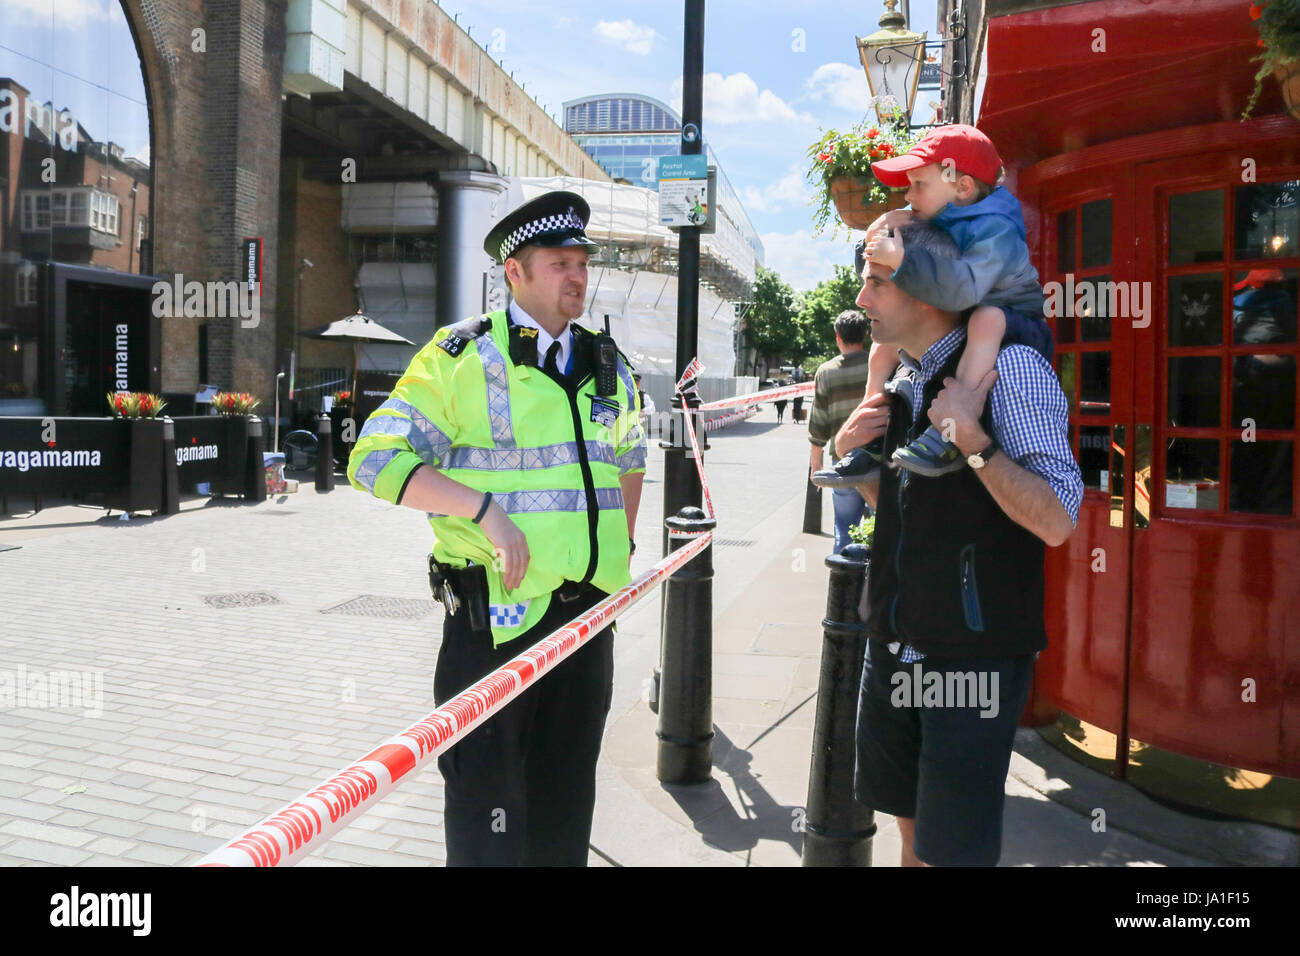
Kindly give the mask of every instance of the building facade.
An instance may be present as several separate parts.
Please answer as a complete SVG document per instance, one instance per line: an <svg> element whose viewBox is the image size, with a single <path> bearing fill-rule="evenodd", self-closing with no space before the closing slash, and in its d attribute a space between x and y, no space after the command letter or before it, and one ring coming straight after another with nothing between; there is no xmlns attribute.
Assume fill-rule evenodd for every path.
<svg viewBox="0 0 1300 956"><path fill-rule="evenodd" d="M480 239L505 210L508 176L569 175L608 183L609 177L453 18L429 0L87 0L29 0L5 7L7 41L0 55L0 415L103 415L109 390L162 392L179 412L205 384L254 393L267 413L274 405L277 372L296 366L303 384L325 390L333 374L351 366L352 346L306 338L302 333L360 309L422 346L437 328L485 308L492 264ZM361 367L402 368L411 351L364 347ZM164 302L152 290L159 283L183 293ZM235 306L243 289L256 310Z"/></svg>
<svg viewBox="0 0 1300 956"><path fill-rule="evenodd" d="M653 98L638 94L617 93L592 96L566 102L563 106L565 131L613 178L625 180L634 185L657 190L657 162L660 157L680 155L681 151L681 119L669 106ZM709 163L717 167L719 210L744 237L753 250L757 266L764 263L763 245L722 166L706 140L704 147Z"/></svg>
<svg viewBox="0 0 1300 956"><path fill-rule="evenodd" d="M1300 270L1300 119L1286 112L1278 83L1270 77L1252 117L1241 121L1256 71L1257 38L1246 3L1229 0L1053 3L979 0L961 4L968 39L946 63L945 115L983 128L998 146L1021 204L1057 343L1056 367L1070 404L1071 438L1087 487L1076 534L1047 557L1049 647L1037 661L1032 718L1063 751L1170 799L1300 829L1300 505L1297 305Z"/></svg>

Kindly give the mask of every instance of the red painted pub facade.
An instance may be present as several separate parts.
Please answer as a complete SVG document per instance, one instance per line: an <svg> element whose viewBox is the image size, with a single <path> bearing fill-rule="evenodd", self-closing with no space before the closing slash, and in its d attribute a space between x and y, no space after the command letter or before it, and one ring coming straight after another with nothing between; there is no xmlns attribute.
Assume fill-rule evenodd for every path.
<svg viewBox="0 0 1300 956"><path fill-rule="evenodd" d="M1300 476L1297 466L1297 276L1300 269L1300 121L1287 113L1277 82L1270 77L1251 120L1239 120L1252 88L1257 35L1241 0L1110 0L1050 6L988 1L979 24L979 77L970 69L977 125L997 143L1025 212L1031 251L1049 297L1056 291L1057 370L1071 403L1071 434L1087 488L1075 536L1047 557L1049 649L1038 660L1030 718L1046 737L1077 758L1176 801L1293 828L1300 827Z"/></svg>

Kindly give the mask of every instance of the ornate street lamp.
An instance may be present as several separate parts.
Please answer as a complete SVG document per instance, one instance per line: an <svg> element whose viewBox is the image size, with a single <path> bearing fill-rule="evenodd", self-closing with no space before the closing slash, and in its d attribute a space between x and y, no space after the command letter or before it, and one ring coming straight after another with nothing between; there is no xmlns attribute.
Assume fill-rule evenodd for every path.
<svg viewBox="0 0 1300 956"><path fill-rule="evenodd" d="M898 0L884 0L885 12L879 20L880 30L865 38L856 38L861 61L866 72L878 119L883 123L888 120L896 108L901 110L909 124L915 99L924 56L926 35L909 30L904 15L896 10Z"/></svg>

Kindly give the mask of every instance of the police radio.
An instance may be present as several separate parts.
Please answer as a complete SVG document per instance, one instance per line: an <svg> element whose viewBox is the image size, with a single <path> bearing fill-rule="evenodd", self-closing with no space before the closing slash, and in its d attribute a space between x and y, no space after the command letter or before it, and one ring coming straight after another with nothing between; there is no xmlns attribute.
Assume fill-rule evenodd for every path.
<svg viewBox="0 0 1300 956"><path fill-rule="evenodd" d="M618 391L618 349L612 337L604 333L598 333L594 340L594 354L595 358L597 393L602 396L616 395Z"/></svg>

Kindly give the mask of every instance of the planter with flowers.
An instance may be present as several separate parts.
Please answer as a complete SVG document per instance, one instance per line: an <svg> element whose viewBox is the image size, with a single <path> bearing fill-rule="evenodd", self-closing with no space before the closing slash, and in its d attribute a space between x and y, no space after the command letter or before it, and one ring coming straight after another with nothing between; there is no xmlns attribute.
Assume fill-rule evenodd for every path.
<svg viewBox="0 0 1300 956"><path fill-rule="evenodd" d="M360 428L354 419L354 405L352 392L347 390L333 392L333 403L329 415L331 423L333 449L336 459L347 460ZM345 426L348 420L354 420L351 428ZM345 436L351 436L351 441L344 441Z"/></svg>
<svg viewBox="0 0 1300 956"><path fill-rule="evenodd" d="M265 496L265 485L262 458L264 447L260 418L251 413L260 404L260 400L245 392L220 392L212 397L211 407L228 422L227 439L231 453L231 467L225 476L210 483L213 496L228 494L241 494L248 498L263 500Z"/></svg>
<svg viewBox="0 0 1300 956"><path fill-rule="evenodd" d="M832 210L847 227L863 230L886 211L903 207L906 190L886 188L871 173L871 163L904 154L914 146L918 136L908 130L901 113L895 113L888 123L860 123L845 133L832 129L808 149L810 164L805 177L820 189L814 220L815 233L820 234L832 219Z"/></svg>
<svg viewBox="0 0 1300 956"><path fill-rule="evenodd" d="M118 392L106 394L111 415L119 422L122 459L125 463L123 486L105 490L105 504L107 508L130 512L162 510L165 473L164 462L164 433L167 420L157 417L166 404L159 395L143 392Z"/></svg>
<svg viewBox="0 0 1300 956"><path fill-rule="evenodd" d="M1258 45L1263 52L1252 61L1260 63L1251 97L1243 114L1243 120L1253 111L1268 76L1273 75L1279 83L1288 112L1295 118L1300 119L1300 0L1261 0L1249 6L1249 13L1259 33Z"/></svg>

